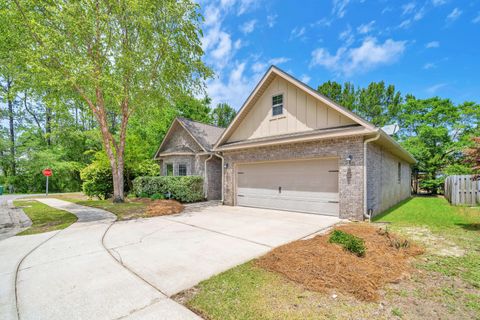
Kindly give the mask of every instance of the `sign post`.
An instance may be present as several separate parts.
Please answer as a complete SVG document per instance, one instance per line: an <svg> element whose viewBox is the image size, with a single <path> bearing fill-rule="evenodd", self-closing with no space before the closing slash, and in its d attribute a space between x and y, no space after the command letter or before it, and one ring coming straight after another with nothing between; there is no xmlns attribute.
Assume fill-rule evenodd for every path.
<svg viewBox="0 0 480 320"><path fill-rule="evenodd" d="M47 168L43 170L42 173L46 178L46 196L48 196L48 189L49 177L52 176L53 173L51 169L49 168Z"/></svg>

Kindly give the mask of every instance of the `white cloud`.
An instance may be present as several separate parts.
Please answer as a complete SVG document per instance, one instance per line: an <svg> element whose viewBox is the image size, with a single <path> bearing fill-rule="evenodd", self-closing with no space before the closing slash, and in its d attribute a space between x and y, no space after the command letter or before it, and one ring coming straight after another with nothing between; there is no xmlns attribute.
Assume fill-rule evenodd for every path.
<svg viewBox="0 0 480 320"><path fill-rule="evenodd" d="M349 76L355 73L368 71L382 65L386 65L396 62L405 51L406 41L396 41L389 39L382 43L378 43L376 38L370 37L365 39L359 47L353 48L342 47L338 49L335 55L331 55L325 48L318 48L312 52L311 66L315 66L320 65L332 71Z"/></svg>
<svg viewBox="0 0 480 320"><path fill-rule="evenodd" d="M432 41L430 42L429 42L426 44L425 45L426 48L437 48L441 45L440 44L438 41Z"/></svg>
<svg viewBox="0 0 480 320"><path fill-rule="evenodd" d="M204 24L206 27L211 26L217 23L220 18L220 11L217 7L210 5L211 6L207 6L205 10L204 17L205 19Z"/></svg>
<svg viewBox="0 0 480 320"><path fill-rule="evenodd" d="M227 59L229 56L231 52L232 48L232 42L230 36L230 34L224 32L220 32L219 34L219 38L216 47L211 52L212 57L216 59L219 64L224 65L228 62Z"/></svg>
<svg viewBox="0 0 480 320"><path fill-rule="evenodd" d="M381 12L381 14L384 14L393 10L391 7L388 6L384 8Z"/></svg>
<svg viewBox="0 0 480 320"><path fill-rule="evenodd" d="M373 29L373 25L375 24L375 20L373 20L366 24L361 24L361 25L357 27L357 32L361 34L366 34L372 31Z"/></svg>
<svg viewBox="0 0 480 320"><path fill-rule="evenodd" d="M413 17L414 22L415 21L418 21L422 19L425 15L425 8L423 7L417 11L416 12Z"/></svg>
<svg viewBox="0 0 480 320"><path fill-rule="evenodd" d="M252 66L251 68L253 72L257 73L264 72L267 70L268 66L267 64L259 62L255 62Z"/></svg>
<svg viewBox="0 0 480 320"><path fill-rule="evenodd" d="M447 22L453 22L459 18L463 12L459 9L458 8L454 8L446 18Z"/></svg>
<svg viewBox="0 0 480 320"><path fill-rule="evenodd" d="M403 21L399 24L398 28L408 28L411 24L411 20L409 19L407 19Z"/></svg>
<svg viewBox="0 0 480 320"><path fill-rule="evenodd" d="M350 25L347 25L347 28L339 34L338 39L344 42L344 46L348 47L349 46L355 41L352 31L352 29Z"/></svg>
<svg viewBox="0 0 480 320"><path fill-rule="evenodd" d="M416 6L414 2L409 2L411 3L408 3L402 6L402 11L403 9L402 13L403 15L408 14L413 12Z"/></svg>
<svg viewBox="0 0 480 320"><path fill-rule="evenodd" d="M290 38L291 39L298 38L302 37L305 33L306 32L306 28L304 27L296 27L291 31Z"/></svg>
<svg viewBox="0 0 480 320"><path fill-rule="evenodd" d="M432 95L435 94L441 89L447 86L447 84L445 83L441 83L430 86L426 90L427 93Z"/></svg>
<svg viewBox="0 0 480 320"><path fill-rule="evenodd" d="M477 24L475 23L480 23L480 12L479 12L476 17L472 20L472 24L473 23Z"/></svg>
<svg viewBox="0 0 480 320"><path fill-rule="evenodd" d="M432 4L435 6L439 6L443 5L448 1L444 0L432 0Z"/></svg>
<svg viewBox="0 0 480 320"><path fill-rule="evenodd" d="M310 25L312 27L320 26L321 27L330 27L333 21L332 19L329 19L325 17L319 20L318 20Z"/></svg>
<svg viewBox="0 0 480 320"><path fill-rule="evenodd" d="M433 63L426 63L425 65L424 63L423 69L427 70L431 69L436 68L436 65Z"/></svg>
<svg viewBox="0 0 480 320"><path fill-rule="evenodd" d="M310 82L311 78L311 77L305 74L302 74L300 78L300 81L307 84Z"/></svg>
<svg viewBox="0 0 480 320"><path fill-rule="evenodd" d="M233 107L238 110L241 106L255 85L260 79L263 74L266 70L260 70L249 76L245 75L246 66L247 66L246 62L236 62L233 66L231 72L219 74L219 77L212 79L207 82L207 90L208 94L212 99L212 105L215 106L219 103L225 102L229 104ZM221 79L223 75L226 79Z"/></svg>
<svg viewBox="0 0 480 320"><path fill-rule="evenodd" d="M276 18L277 20L278 15L274 14L272 15L268 15L267 18L267 24L269 28L273 28L276 23Z"/></svg>
<svg viewBox="0 0 480 320"><path fill-rule="evenodd" d="M254 31L255 30L255 26L257 22L255 19L246 22L240 26L240 30L245 34L248 34Z"/></svg>
<svg viewBox="0 0 480 320"><path fill-rule="evenodd" d="M339 18L343 18L346 12L346 9L350 1L351 0L333 0L333 3L332 14L337 16Z"/></svg>
<svg viewBox="0 0 480 320"><path fill-rule="evenodd" d="M272 65L279 65L287 62L291 60L290 58L284 57L280 57L276 58L273 58L268 61L269 64Z"/></svg>
<svg viewBox="0 0 480 320"><path fill-rule="evenodd" d="M239 3L238 15L241 15L250 10L256 3L256 1L254 0L240 0Z"/></svg>

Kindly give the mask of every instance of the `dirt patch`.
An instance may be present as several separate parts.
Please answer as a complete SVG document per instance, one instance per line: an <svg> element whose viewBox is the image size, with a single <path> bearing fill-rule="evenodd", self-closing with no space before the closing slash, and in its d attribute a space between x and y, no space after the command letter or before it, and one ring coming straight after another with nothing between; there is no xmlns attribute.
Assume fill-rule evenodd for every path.
<svg viewBox="0 0 480 320"><path fill-rule="evenodd" d="M409 276L412 269L409 258L423 253L423 249L379 228L361 223L352 223L335 228L364 239L367 250L364 257L359 257L343 249L340 245L329 243L329 234L317 236L311 239L296 241L273 250L256 261L257 265L267 270L277 272L296 282L303 284L306 288L316 291L328 291L337 290L342 293L349 294L363 301L378 301L380 296L378 291L387 283L395 283Z"/></svg>
<svg viewBox="0 0 480 320"><path fill-rule="evenodd" d="M147 205L145 212L145 217L150 217L168 215L181 213L185 207L181 203L175 200L154 200L141 198L139 199L132 200L132 202L139 202L143 203Z"/></svg>
<svg viewBox="0 0 480 320"><path fill-rule="evenodd" d="M424 244L428 253L435 255L442 256L450 256L459 257L465 255L466 251L458 246L452 241L438 235L434 235L428 228L424 227L409 227L407 228L402 228L402 232L414 241L418 241Z"/></svg>

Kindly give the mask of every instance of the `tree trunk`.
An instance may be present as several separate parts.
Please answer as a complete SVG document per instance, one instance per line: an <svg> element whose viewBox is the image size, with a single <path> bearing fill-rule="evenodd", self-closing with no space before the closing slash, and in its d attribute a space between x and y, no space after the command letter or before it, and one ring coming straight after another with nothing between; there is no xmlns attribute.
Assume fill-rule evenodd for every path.
<svg viewBox="0 0 480 320"><path fill-rule="evenodd" d="M124 169L123 160L121 161L117 156L117 168L112 168L113 178L113 184L114 188L113 197L113 202L116 203L120 203L124 202Z"/></svg>
<svg viewBox="0 0 480 320"><path fill-rule="evenodd" d="M15 142L15 138L14 115L14 111L13 107L14 103L12 95L11 90L12 81L10 79L8 80L7 81L7 101L8 107L9 129L10 151L10 156L11 162L10 167L11 165L11 175L14 176L16 175L16 171Z"/></svg>
<svg viewBox="0 0 480 320"><path fill-rule="evenodd" d="M52 111L50 107L46 106L45 128L47 145L50 146L51 146L51 134L52 130L51 129Z"/></svg>

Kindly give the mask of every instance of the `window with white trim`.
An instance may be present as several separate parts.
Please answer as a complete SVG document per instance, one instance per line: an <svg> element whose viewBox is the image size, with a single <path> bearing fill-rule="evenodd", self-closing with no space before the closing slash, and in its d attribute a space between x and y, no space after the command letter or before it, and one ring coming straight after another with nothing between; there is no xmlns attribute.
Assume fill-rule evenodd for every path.
<svg viewBox="0 0 480 320"><path fill-rule="evenodd" d="M186 176L187 174L187 165L185 164L178 164L178 176Z"/></svg>
<svg viewBox="0 0 480 320"><path fill-rule="evenodd" d="M275 116L283 114L283 94L278 94L280 95L276 95L272 96L272 116Z"/></svg>

